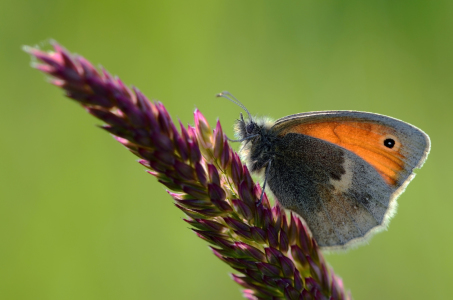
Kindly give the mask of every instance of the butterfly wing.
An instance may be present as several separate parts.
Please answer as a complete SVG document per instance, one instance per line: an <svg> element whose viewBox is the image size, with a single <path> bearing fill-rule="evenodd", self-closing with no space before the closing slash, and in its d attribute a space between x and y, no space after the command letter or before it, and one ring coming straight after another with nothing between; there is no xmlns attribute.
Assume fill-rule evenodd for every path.
<svg viewBox="0 0 453 300"><path fill-rule="evenodd" d="M277 120L273 128L281 135L289 133L296 133L311 136L334 144L344 148L356 154L373 166L389 185L396 189L406 185L412 177L414 168L421 168L430 150L430 139L423 131L409 124L393 118L377 114L354 111L322 111L297 114L288 116ZM383 143L387 140L394 140L393 148L388 147Z"/></svg>
<svg viewBox="0 0 453 300"><path fill-rule="evenodd" d="M378 230L383 229L394 211L397 197L413 177L413 169L421 167L430 149L430 142L428 136L416 127L395 119L376 114L350 111L329 111L306 113L289 116L278 120L272 128L280 137L277 147L282 155L273 160L268 180L270 189L283 206L294 211L303 217L321 247L343 247L355 240L363 238Z"/></svg>

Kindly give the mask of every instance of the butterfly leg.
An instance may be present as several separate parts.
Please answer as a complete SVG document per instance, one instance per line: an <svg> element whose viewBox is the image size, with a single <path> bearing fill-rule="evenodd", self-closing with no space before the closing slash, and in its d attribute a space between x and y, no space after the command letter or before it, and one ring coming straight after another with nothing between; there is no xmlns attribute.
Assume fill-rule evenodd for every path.
<svg viewBox="0 0 453 300"><path fill-rule="evenodd" d="M262 190L259 201L256 204L257 207L262 203L262 199L264 195L266 185L272 160L269 160L268 164L267 164L265 172L265 176L263 185Z"/></svg>

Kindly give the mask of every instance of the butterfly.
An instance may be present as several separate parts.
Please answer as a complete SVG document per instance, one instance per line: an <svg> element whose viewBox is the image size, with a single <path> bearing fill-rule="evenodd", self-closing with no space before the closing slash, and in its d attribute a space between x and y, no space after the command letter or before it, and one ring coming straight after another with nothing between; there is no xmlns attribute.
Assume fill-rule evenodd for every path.
<svg viewBox="0 0 453 300"><path fill-rule="evenodd" d="M344 249L358 242L367 240L371 235L386 228L390 219L394 215L397 204L396 199L415 176L414 169L422 167L430 150L430 139L423 131L405 122L386 116L373 113L354 111L322 111L301 113L287 116L274 122L266 118L254 119L244 105L227 91L217 95L226 98L244 109L248 115L248 121L241 115L235 126L235 132L242 147L239 153L252 173L264 175L263 193L267 184L274 197L281 206L298 214L305 222L321 249Z"/></svg>

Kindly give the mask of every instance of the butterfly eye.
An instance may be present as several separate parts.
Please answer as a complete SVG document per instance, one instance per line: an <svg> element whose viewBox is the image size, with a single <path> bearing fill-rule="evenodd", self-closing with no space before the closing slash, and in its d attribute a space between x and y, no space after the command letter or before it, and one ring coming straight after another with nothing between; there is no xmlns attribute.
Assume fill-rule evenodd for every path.
<svg viewBox="0 0 453 300"><path fill-rule="evenodd" d="M390 148L388 149L392 149L395 145L395 140L391 138L386 138L388 139L385 139L383 143L385 147Z"/></svg>
<svg viewBox="0 0 453 300"><path fill-rule="evenodd" d="M249 123L246 128L247 133L252 133L255 127L254 123Z"/></svg>

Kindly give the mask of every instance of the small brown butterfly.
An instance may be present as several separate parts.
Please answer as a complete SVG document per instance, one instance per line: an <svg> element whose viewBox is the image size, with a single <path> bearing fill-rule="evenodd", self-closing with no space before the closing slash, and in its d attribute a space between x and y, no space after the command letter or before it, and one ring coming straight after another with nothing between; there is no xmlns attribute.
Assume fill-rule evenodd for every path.
<svg viewBox="0 0 453 300"><path fill-rule="evenodd" d="M395 212L397 199L415 175L413 170L422 166L430 150L430 139L423 131L405 122L389 117L377 114L357 111L325 111L301 113L284 117L274 122L264 119L253 119L244 105L227 92L217 95L226 98L243 108L248 114L248 120L244 120L242 114L235 127L236 134L242 145L240 153L252 173L265 173L263 188L268 185L276 200L285 208L293 211L303 218L320 247L324 249L346 248L355 242L364 240L373 234L384 229Z"/></svg>

